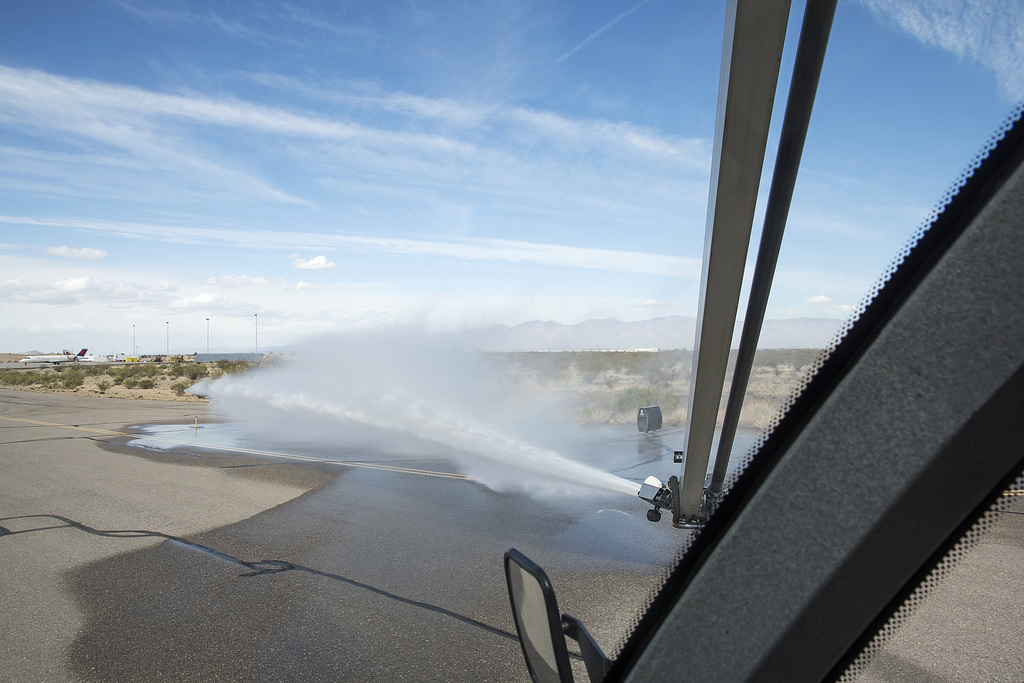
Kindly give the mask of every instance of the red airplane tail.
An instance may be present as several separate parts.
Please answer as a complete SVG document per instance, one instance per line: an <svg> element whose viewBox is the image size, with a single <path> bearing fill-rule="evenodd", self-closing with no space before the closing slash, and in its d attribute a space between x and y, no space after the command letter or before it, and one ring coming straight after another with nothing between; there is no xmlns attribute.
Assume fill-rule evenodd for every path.
<svg viewBox="0 0 1024 683"><path fill-rule="evenodd" d="M85 356L87 351L87 348L83 348L76 356L80 358Z"/></svg>

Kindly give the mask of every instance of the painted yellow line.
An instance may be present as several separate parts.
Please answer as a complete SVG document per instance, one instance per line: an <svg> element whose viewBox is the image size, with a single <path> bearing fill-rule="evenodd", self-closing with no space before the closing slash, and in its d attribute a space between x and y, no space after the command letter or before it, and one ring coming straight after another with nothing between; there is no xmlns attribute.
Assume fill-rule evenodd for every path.
<svg viewBox="0 0 1024 683"><path fill-rule="evenodd" d="M462 480L469 480L470 478L462 474L355 461L346 461L265 450L210 444L159 437L155 437L125 432L19 418L0 416L0 420L82 431L109 437L145 438L149 440L177 445L193 446L206 449L265 456L307 462L312 462L389 471L399 473ZM191 426L184 423L183 427Z"/></svg>

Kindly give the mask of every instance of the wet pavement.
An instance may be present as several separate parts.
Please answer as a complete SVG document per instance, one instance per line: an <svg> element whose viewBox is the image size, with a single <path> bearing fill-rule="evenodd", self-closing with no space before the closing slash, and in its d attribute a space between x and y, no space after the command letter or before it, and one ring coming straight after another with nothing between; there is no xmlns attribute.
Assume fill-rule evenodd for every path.
<svg viewBox="0 0 1024 683"><path fill-rule="evenodd" d="M71 480L49 479L46 490L27 495L32 469L23 461L4 485L17 504L0 512L5 519L30 515L62 515L32 523L41 530L0 539L0 558L6 542L17 539L25 573L60 550L55 538L72 539L66 548L103 544L103 553L84 549L65 559L59 582L28 591L24 606L54 590L74 607L72 637L28 656L46 662L55 675L33 675L41 680L288 680L313 677L346 680L525 680L526 674L509 609L502 567L503 551L515 546L546 568L556 589L561 609L582 619L606 651L614 654L688 533L647 521L643 502L611 493L540 499L522 493L496 492L474 481L412 472L455 473L447 459L406 459L368 451L335 453L286 448L286 444L248 441L230 425L218 424L196 404L164 404L0 392L4 454L26 459L58 442L99 481L124 489L124 479L104 471L128 459L142 464L136 486L154 502L125 501L117 489L104 494L102 483L84 492ZM649 437L624 429L591 430L571 455L638 481L652 473L664 478L677 470L668 443L683 436ZM198 524L234 487L283 484L306 491L227 524ZM185 484L199 471L216 471L219 489L192 495L187 512L159 514L175 497L174 482ZM28 627L7 609L5 629ZM257 450L318 459L297 462ZM119 436L127 427L146 434L137 440ZM23 529L28 522L11 519L0 526ZM6 661L0 669L17 673L18 662ZM354 463L369 463L393 469L362 468Z"/></svg>
<svg viewBox="0 0 1024 683"><path fill-rule="evenodd" d="M689 533L647 522L641 502L613 494L533 498L523 493L499 492L462 478L446 458L409 459L370 451L301 448L249 438L233 425L218 423L205 405L72 397L0 390L0 628L6 636L0 658L0 680L259 680L519 681L528 679L509 610L501 560L506 548L517 547L548 570L562 610L581 618L607 653L614 654ZM1024 579L1024 499L1019 491L980 542L892 636L855 680L1019 680L1020 588ZM626 428L581 429L563 449L567 455L637 481L652 473L664 479L678 470L670 455L682 432L645 436ZM744 453L754 437L746 434L735 450Z"/></svg>

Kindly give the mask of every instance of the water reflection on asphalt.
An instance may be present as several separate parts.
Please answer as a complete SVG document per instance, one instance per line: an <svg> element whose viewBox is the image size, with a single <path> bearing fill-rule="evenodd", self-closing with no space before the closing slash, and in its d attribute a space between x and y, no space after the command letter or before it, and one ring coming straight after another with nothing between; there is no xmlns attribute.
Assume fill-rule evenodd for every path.
<svg viewBox="0 0 1024 683"><path fill-rule="evenodd" d="M535 445L553 450L569 458L638 482L653 474L663 481L674 474L679 475L681 467L672 460L674 451L683 449L684 429L672 428L648 434L639 434L633 426L569 426L548 434L541 434ZM140 434L130 445L155 450L174 450L183 446L201 450L255 452L270 455L295 455L341 462L351 461L366 462L381 461L428 462L446 459L444 448L439 446L434 458L400 458L394 454L359 448L339 449L320 444L303 443L299 440L277 441L252 437L243 426L232 423L209 423L196 425L140 425L132 427ZM761 432L741 429L737 432L729 467L729 475L735 474ZM711 456L717 452L719 434L716 433ZM713 469L713 456L707 471Z"/></svg>
<svg viewBox="0 0 1024 683"><path fill-rule="evenodd" d="M679 546L679 534L666 520L656 525L646 520L647 504L635 498L603 492L570 491L564 496L529 496L528 492L494 493L477 483L453 481L439 490L413 482L400 482L394 478L410 476L398 471L361 475L338 487L335 495L351 497L353 492L344 488L372 481L372 487L388 486L389 496L399 507L412 504L423 510L426 501L437 496L436 504L443 507L454 486L461 506L471 500L478 513L486 515L488 506L503 510L508 496L523 499L516 506L557 521L543 537L548 550L576 565L668 566ZM440 445L434 458L403 458L390 453L356 448L336 449L323 445L252 437L242 426L230 423L211 423L198 425L145 425L134 428L142 434L131 445L156 450L186 451L200 457L209 452L284 455L343 463L370 463L443 472L458 472ZM683 448L684 431L677 427L650 434L639 434L633 426L565 426L540 436L538 445L555 450L567 457L640 483L651 474L664 481L681 470L673 460L673 452ZM729 472L735 474L760 432L742 429L737 435Z"/></svg>

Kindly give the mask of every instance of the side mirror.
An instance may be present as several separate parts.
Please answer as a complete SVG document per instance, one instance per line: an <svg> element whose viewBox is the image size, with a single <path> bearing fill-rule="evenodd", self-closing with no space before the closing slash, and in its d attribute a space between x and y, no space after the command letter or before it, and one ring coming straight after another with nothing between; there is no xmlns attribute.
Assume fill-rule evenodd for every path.
<svg viewBox="0 0 1024 683"><path fill-rule="evenodd" d="M578 642L590 680L595 683L602 680L611 664L581 622L573 617L559 614L553 588L543 569L513 547L504 555L504 566L512 609L517 631L531 678L536 683L574 683L565 638L569 636Z"/></svg>

